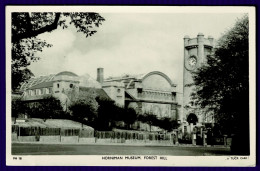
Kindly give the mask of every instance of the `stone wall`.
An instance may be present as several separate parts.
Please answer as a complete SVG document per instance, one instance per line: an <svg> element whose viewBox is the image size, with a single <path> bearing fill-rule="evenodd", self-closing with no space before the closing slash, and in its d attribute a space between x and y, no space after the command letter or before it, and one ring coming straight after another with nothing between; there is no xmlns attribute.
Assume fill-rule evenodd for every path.
<svg viewBox="0 0 260 171"><path fill-rule="evenodd" d="M42 142L60 142L61 141L61 137L59 136L40 136L40 137L39 141Z"/></svg>
<svg viewBox="0 0 260 171"><path fill-rule="evenodd" d="M79 137L77 136L61 136L61 142L64 143L78 143L79 141Z"/></svg>

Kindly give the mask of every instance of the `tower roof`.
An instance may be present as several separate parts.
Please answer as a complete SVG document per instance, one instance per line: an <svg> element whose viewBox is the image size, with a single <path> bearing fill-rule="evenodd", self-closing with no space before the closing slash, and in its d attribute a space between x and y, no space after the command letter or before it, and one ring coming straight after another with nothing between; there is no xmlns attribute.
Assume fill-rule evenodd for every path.
<svg viewBox="0 0 260 171"><path fill-rule="evenodd" d="M56 76L62 75L71 76L79 76L74 73L69 71L64 71L62 72L61 72L55 75Z"/></svg>

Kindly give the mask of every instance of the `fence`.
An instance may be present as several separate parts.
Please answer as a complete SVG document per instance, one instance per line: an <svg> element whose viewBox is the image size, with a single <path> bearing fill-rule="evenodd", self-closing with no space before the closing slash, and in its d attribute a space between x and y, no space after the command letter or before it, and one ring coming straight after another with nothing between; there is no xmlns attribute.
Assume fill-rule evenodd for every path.
<svg viewBox="0 0 260 171"><path fill-rule="evenodd" d="M143 139L156 140L170 140L171 136L170 134L162 134L154 133L144 132L140 133L136 132L122 131L124 132L114 131L95 131L95 135L94 136L99 139L105 139L109 138L116 139L114 138L120 139L118 138L130 139L145 140Z"/></svg>
<svg viewBox="0 0 260 171"><path fill-rule="evenodd" d="M95 137L96 143L115 143L134 144L158 144L163 145L161 144L168 145L173 145L174 141L173 140L173 136L169 134L162 134L146 132L142 132L124 131L95 131Z"/></svg>
<svg viewBox="0 0 260 171"><path fill-rule="evenodd" d="M168 134L162 134L146 132L119 131L102 131L86 130L71 128L51 128L29 127L19 127L16 125L12 125L12 141L29 142L48 142L79 143L113 143L146 144L173 144L172 135Z"/></svg>
<svg viewBox="0 0 260 171"><path fill-rule="evenodd" d="M84 142L94 142L94 130L87 129L67 128L51 128L31 127L20 127L16 125L12 125L12 141L29 142L39 142L37 141L44 142L65 142L69 143Z"/></svg>

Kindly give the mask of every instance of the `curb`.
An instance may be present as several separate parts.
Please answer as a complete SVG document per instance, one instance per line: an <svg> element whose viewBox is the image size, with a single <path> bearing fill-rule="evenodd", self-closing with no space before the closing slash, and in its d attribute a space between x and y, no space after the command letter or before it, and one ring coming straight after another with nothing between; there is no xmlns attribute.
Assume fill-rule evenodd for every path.
<svg viewBox="0 0 260 171"><path fill-rule="evenodd" d="M153 144L135 144L117 143L57 143L35 142L13 142L10 144L27 144L44 145L95 145L108 146L112 145L111 146L144 146L150 147L148 146L161 147L177 147L198 148L230 148L229 146L225 147L227 146L205 146L195 145L197 146L187 144L183 145L165 145L159 144L161 145Z"/></svg>

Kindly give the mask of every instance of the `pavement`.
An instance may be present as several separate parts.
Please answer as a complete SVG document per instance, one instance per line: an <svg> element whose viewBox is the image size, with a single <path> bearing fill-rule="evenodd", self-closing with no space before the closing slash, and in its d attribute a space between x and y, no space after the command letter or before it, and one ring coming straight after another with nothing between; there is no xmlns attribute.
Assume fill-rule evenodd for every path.
<svg viewBox="0 0 260 171"><path fill-rule="evenodd" d="M230 155L230 148L216 147L191 146L181 146L183 145L175 146L167 146L145 145L131 145L118 143L112 144L70 144L58 143L54 144L48 143L12 143L12 155L159 155L182 156L217 156Z"/></svg>
<svg viewBox="0 0 260 171"><path fill-rule="evenodd" d="M143 146L160 147L185 147L202 148L225 148L229 149L230 148L229 146L219 145L210 145L204 146L200 145L184 144L152 144L134 143L99 143L101 142L93 143L89 143L85 142L83 143L77 142L79 143L57 142L23 142L15 141L17 142L12 142L12 144L30 144L47 145L82 145L93 145L108 146L106 145L113 146Z"/></svg>

